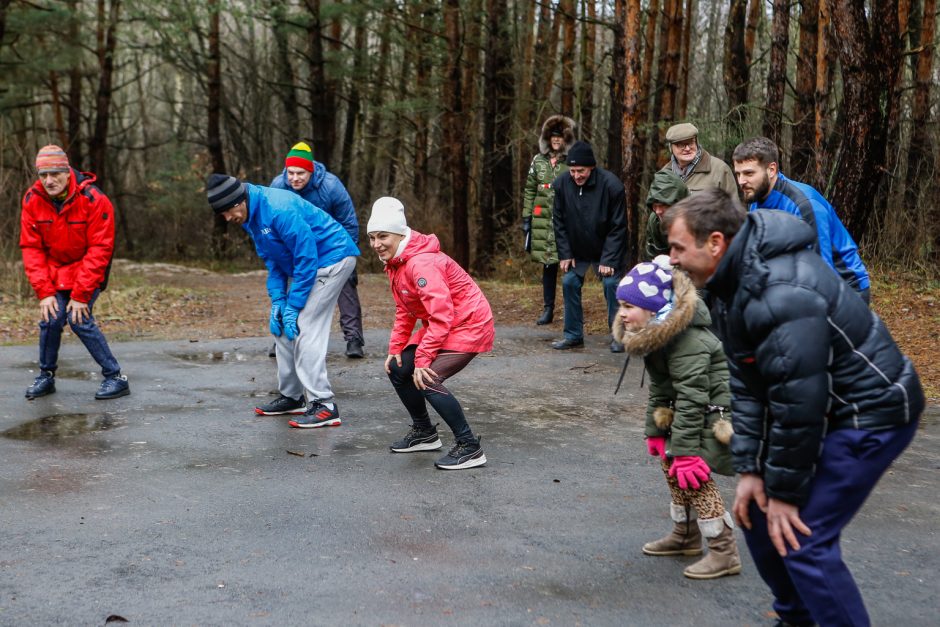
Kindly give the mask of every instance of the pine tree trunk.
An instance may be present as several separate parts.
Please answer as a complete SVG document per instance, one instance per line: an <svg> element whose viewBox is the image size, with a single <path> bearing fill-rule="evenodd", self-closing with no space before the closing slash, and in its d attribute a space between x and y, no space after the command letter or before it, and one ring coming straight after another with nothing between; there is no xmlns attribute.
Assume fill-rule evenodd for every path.
<svg viewBox="0 0 940 627"><path fill-rule="evenodd" d="M626 56L624 33L627 16L627 2L632 0L615 0L614 11L614 20L611 28L613 32L613 52L611 76L609 80L610 110L608 129L607 169L613 172L621 172L623 168L623 158L625 150L632 149L623 145L622 131L623 127L624 81L626 74L625 60Z"/></svg>
<svg viewBox="0 0 940 627"><path fill-rule="evenodd" d="M595 57L597 32L596 23L596 6L594 0L583 0L582 7L582 13L586 13L586 21L582 24L581 71L582 76L580 92L581 134L582 138L589 142L593 140L594 110Z"/></svg>
<svg viewBox="0 0 940 627"><path fill-rule="evenodd" d="M444 161L449 182L451 197L452 235L452 258L465 269L469 267L470 258L467 189L468 168L464 150L466 138L464 119L464 102L461 75L461 63L463 51L463 43L460 30L461 11L460 0L444 0L444 24L447 53L443 79L444 89L442 124Z"/></svg>
<svg viewBox="0 0 940 627"><path fill-rule="evenodd" d="M933 59L936 47L936 0L923 0L923 18L919 41L921 49L918 54L914 78L914 91L912 107L912 133L908 161L908 187L910 191L906 200L909 207L922 206L922 198L934 198L934 202L928 202L926 211L918 211L924 218L931 253L930 260L936 268L940 261L940 204L936 200L937 180L940 180L940 174L936 174L934 182L930 182L930 173L936 170L932 148L930 131L931 121L929 117L930 107L930 94L933 72Z"/></svg>
<svg viewBox="0 0 940 627"><path fill-rule="evenodd" d="M671 125L676 119L677 96L679 84L679 70L681 53L683 22L683 5L682 0L667 0L667 10L664 16L667 27L666 45L663 51L665 59L663 80L660 86L663 95L659 118L663 127Z"/></svg>
<svg viewBox="0 0 940 627"><path fill-rule="evenodd" d="M728 113L729 135L736 140L743 135L747 111L750 71L745 45L746 0L731 0L725 34L725 49L723 69L725 87L728 98ZM761 0L752 0L753 3Z"/></svg>
<svg viewBox="0 0 940 627"><path fill-rule="evenodd" d="M625 203L627 215L627 249L626 268L632 267L639 259L639 234L637 208L639 201L639 181L643 167L642 156L638 140L637 129L641 121L638 117L640 94L639 90L641 73L640 60L641 7L640 0L618 0L618 5L625 4L622 8L622 35L623 41L622 46L625 52L624 63L622 123L621 127L622 165L620 177L625 187Z"/></svg>
<svg viewBox="0 0 940 627"><path fill-rule="evenodd" d="M831 200L856 240L864 239L869 227L877 190L885 167L887 123L893 104L891 92L899 65L900 53L898 45L898 17L895 3L877 3L872 7L870 24L864 0L835 0L833 7L834 24L839 58L842 70L844 96L841 154L834 179L835 185Z"/></svg>
<svg viewBox="0 0 940 627"><path fill-rule="evenodd" d="M767 80L766 106L763 124L763 134L780 146L783 120L784 95L787 79L787 55L789 43L790 0L773 0L774 7L772 28L770 65ZM781 167L786 171L786 164L782 162Z"/></svg>
<svg viewBox="0 0 940 627"><path fill-rule="evenodd" d="M69 80L68 115L67 125L68 139L65 148L72 163L83 164L83 157L81 141L81 100L82 92L81 88L82 68L81 63L76 60L69 71ZM80 26L78 11L78 0L69 0L69 14L68 37L69 45L79 46Z"/></svg>
<svg viewBox="0 0 940 627"><path fill-rule="evenodd" d="M573 117L575 116L574 103L574 59L576 35L575 26L575 5L574 0L560 0L558 7L559 18L563 24L563 41L561 53L561 102L561 113Z"/></svg>
<svg viewBox="0 0 940 627"><path fill-rule="evenodd" d="M304 0L310 19L307 29L307 34L309 47L311 108L310 112L312 123L311 133L314 155L328 165L331 163L332 153L335 140L334 109L333 103L334 87L326 74L320 0Z"/></svg>
<svg viewBox="0 0 940 627"><path fill-rule="evenodd" d="M116 46L116 32L120 11L120 0L111 0L106 10L106 0L98 0L97 56L99 77L96 101L94 131L89 147L91 168L96 175L100 186L106 188L108 175L107 166L108 151L107 146L110 121L110 110L113 93L114 61Z"/></svg>
<svg viewBox="0 0 940 627"><path fill-rule="evenodd" d="M832 73L832 68L829 62L831 31L831 0L818 0L819 13L816 64L816 78L814 122L814 175L813 179L814 187L823 192L827 191L828 183L828 170L831 165L828 155L829 127L828 107Z"/></svg>
<svg viewBox="0 0 940 627"><path fill-rule="evenodd" d="M816 81L816 62L819 12L817 0L800 0L801 10L799 21L799 52L796 65L796 88L793 119L793 128L791 157L789 171L793 177L799 180L807 180L807 175L810 174L813 154L814 116L814 93Z"/></svg>
<svg viewBox="0 0 940 627"><path fill-rule="evenodd" d="M209 22L207 71L207 147L214 172L223 174L227 172L222 146L221 127L222 92L221 71L220 9L218 0L208 0ZM214 214L212 245L216 258L223 258L227 250L227 221L219 214Z"/></svg>
<svg viewBox="0 0 940 627"><path fill-rule="evenodd" d="M352 180L353 150L356 136L355 132L359 121L361 108L361 88L366 72L367 38L366 19L365 10L356 17L354 37L354 54L353 67L348 102L339 172L340 179L348 186ZM358 199L362 202L368 201L370 199Z"/></svg>
<svg viewBox="0 0 940 627"><path fill-rule="evenodd" d="M694 0L686 0L685 13L685 18L682 33L682 50L679 74L680 78L679 89L679 97L677 114L677 118L681 120L686 119L688 107L688 97L689 81L691 38L692 25L695 20L695 7Z"/></svg>
<svg viewBox="0 0 940 627"><path fill-rule="evenodd" d="M282 144L292 145L297 141L295 121L299 120L299 108L295 85L295 75L291 59L288 37L289 27L286 23L286 8L282 0L270 0L270 12L272 23L272 30L278 77L278 90L284 110L286 118L293 122L285 127L277 128L277 132L281 134Z"/></svg>

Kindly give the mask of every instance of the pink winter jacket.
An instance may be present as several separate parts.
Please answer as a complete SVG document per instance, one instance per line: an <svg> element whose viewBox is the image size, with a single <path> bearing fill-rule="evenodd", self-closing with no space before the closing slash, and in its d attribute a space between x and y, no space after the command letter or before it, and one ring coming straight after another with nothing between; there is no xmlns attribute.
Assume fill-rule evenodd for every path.
<svg viewBox="0 0 940 627"><path fill-rule="evenodd" d="M407 345L417 344L415 366L428 368L441 350L476 353L487 352L492 349L495 333L492 311L485 296L470 276L449 256L441 252L439 240L433 235L425 235L413 230L403 253L389 260L385 268L396 304L396 317L389 343L389 354L400 354ZM422 327L412 335L417 320L422 321Z"/></svg>

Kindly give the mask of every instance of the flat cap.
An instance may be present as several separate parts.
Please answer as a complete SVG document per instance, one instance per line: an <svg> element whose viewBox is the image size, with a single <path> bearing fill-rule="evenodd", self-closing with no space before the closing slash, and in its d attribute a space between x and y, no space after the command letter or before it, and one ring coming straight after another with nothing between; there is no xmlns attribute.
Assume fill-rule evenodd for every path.
<svg viewBox="0 0 940 627"><path fill-rule="evenodd" d="M667 131L665 138L668 143L673 143L688 140L698 136L698 130L692 123L682 123L671 126Z"/></svg>

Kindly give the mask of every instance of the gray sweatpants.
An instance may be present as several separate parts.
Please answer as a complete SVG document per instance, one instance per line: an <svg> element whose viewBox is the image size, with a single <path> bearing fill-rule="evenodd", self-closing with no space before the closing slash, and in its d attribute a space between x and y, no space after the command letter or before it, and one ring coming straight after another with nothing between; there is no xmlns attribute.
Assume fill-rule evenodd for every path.
<svg viewBox="0 0 940 627"><path fill-rule="evenodd" d="M305 394L308 402L318 401L329 402L334 396L327 376L326 356L334 309L342 289L356 265L356 256L350 256L337 263L320 269L305 306L300 312L298 318L299 336L290 342L284 334L275 338L279 390L282 395L292 398L300 398Z"/></svg>

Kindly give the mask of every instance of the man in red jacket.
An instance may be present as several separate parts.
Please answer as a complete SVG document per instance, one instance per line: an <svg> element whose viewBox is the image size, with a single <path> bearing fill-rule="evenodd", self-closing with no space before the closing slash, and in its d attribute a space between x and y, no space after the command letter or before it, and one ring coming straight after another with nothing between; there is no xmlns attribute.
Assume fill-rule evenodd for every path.
<svg viewBox="0 0 940 627"><path fill-rule="evenodd" d="M62 332L66 321L101 368L104 379L95 395L95 399L113 399L130 394L129 385L92 314L92 307L99 293L106 287L114 246L114 217L111 202L94 184L95 175L74 170L62 148L51 144L39 150L36 160L38 179L24 195L22 203L20 244L26 274L39 300L40 316L40 374L25 393L29 400L55 393L55 375Z"/></svg>

